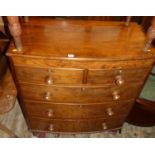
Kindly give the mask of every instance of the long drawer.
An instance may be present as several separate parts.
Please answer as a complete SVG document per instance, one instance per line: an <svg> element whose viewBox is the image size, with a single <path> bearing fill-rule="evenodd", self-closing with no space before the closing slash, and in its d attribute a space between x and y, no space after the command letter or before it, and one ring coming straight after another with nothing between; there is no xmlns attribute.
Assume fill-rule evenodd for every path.
<svg viewBox="0 0 155 155"><path fill-rule="evenodd" d="M123 123L124 119L124 117L119 117L108 119L109 120L101 119L77 120L69 120L51 119L43 119L35 117L31 117L30 120L30 125L32 130L50 131L51 132L74 132L89 132L102 131L111 129L120 128Z"/></svg>
<svg viewBox="0 0 155 155"><path fill-rule="evenodd" d="M118 59L120 60L114 58L113 60L107 59L98 59L92 58L94 59L80 58L72 58L74 59L66 58L49 58L33 57L15 56L15 54L12 58L14 65L19 66L34 67L49 68L86 68L87 66L87 69L110 69L108 70L119 68L125 69L128 68L142 68L146 67L149 68L153 65L154 61L154 58L150 59L130 59L124 60Z"/></svg>
<svg viewBox="0 0 155 155"><path fill-rule="evenodd" d="M136 97L137 97L138 93L139 93L139 89L141 86L140 82L136 84L127 85L123 87L108 87L104 86L96 87L89 87L91 86L85 87L70 87L50 86L37 85L29 84L22 84L20 87L22 95L23 98L26 99L33 100L46 101L64 103L73 103L75 102L82 103L80 102L87 103L102 102L107 101L111 102L113 101L126 100L130 100Z"/></svg>
<svg viewBox="0 0 155 155"><path fill-rule="evenodd" d="M16 72L19 82L31 83L40 84L67 84L83 84L81 83L90 84L117 84L115 85L124 84L129 84L129 82L134 81L143 81L146 77L150 69L151 68L140 68L120 69L107 70L101 69L92 69L86 70L88 69L62 68L42 68L26 67L16 66Z"/></svg>
<svg viewBox="0 0 155 155"><path fill-rule="evenodd" d="M27 111L28 115L33 117L33 116L46 118L67 119L75 119L94 118L109 118L121 115L127 115L131 108L134 102L132 101L128 101L112 103L93 104L79 104L73 103L71 104L67 103L61 104L63 103L54 103L40 102L28 101L24 101Z"/></svg>

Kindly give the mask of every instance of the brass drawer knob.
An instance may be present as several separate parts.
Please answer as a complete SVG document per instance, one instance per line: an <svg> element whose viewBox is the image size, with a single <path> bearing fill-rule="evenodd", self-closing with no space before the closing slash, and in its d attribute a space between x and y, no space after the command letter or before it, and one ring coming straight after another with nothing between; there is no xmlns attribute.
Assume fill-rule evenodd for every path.
<svg viewBox="0 0 155 155"><path fill-rule="evenodd" d="M44 99L47 100L51 99L50 98L50 92L46 92L44 95Z"/></svg>
<svg viewBox="0 0 155 155"><path fill-rule="evenodd" d="M51 75L47 75L49 76L45 77L45 83L49 85L53 84L52 76Z"/></svg>
<svg viewBox="0 0 155 155"><path fill-rule="evenodd" d="M106 123L102 123L102 129L104 130L108 129L108 127Z"/></svg>
<svg viewBox="0 0 155 155"><path fill-rule="evenodd" d="M111 94L113 95L113 99L116 100L120 99L120 95L119 95L118 91L115 91Z"/></svg>
<svg viewBox="0 0 155 155"><path fill-rule="evenodd" d="M49 130L52 131L54 130L54 125L52 124L49 125Z"/></svg>
<svg viewBox="0 0 155 155"><path fill-rule="evenodd" d="M116 79L115 83L119 86L124 84L124 80L122 76L121 75L117 75L116 78Z"/></svg>
<svg viewBox="0 0 155 155"><path fill-rule="evenodd" d="M114 115L114 113L112 109L113 108L108 108L107 110L107 114L110 116Z"/></svg>
<svg viewBox="0 0 155 155"><path fill-rule="evenodd" d="M47 112L47 116L50 117L54 116L53 115L53 110L51 109L50 108Z"/></svg>

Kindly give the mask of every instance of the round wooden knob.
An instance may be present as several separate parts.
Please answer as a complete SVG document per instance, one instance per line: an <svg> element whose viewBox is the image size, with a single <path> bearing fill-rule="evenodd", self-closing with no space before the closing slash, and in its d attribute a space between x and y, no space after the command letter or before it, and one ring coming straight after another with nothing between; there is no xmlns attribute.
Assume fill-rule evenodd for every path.
<svg viewBox="0 0 155 155"><path fill-rule="evenodd" d="M113 97L114 100L118 100L120 97L119 93L116 91L115 91L112 93Z"/></svg>
<svg viewBox="0 0 155 155"><path fill-rule="evenodd" d="M45 79L46 84L50 85L53 84L52 76L50 75L48 75Z"/></svg>
<svg viewBox="0 0 155 155"><path fill-rule="evenodd" d="M47 116L50 117L54 116L53 115L53 110L51 109L50 108L47 112Z"/></svg>
<svg viewBox="0 0 155 155"><path fill-rule="evenodd" d="M49 130L52 131L54 130L54 125L52 124L49 125Z"/></svg>
<svg viewBox="0 0 155 155"><path fill-rule="evenodd" d="M102 123L102 129L104 130L108 129L108 128L106 123Z"/></svg>
<svg viewBox="0 0 155 155"><path fill-rule="evenodd" d="M114 115L114 113L112 109L113 108L108 108L107 110L107 114L110 116Z"/></svg>
<svg viewBox="0 0 155 155"><path fill-rule="evenodd" d="M116 82L115 80L116 84L120 86L120 85L124 84L124 80L122 76L121 75L117 75L116 78Z"/></svg>
<svg viewBox="0 0 155 155"><path fill-rule="evenodd" d="M50 92L46 92L44 96L45 101L46 100L49 100L50 98Z"/></svg>
<svg viewBox="0 0 155 155"><path fill-rule="evenodd" d="M83 106L84 105L79 105L79 108L82 108Z"/></svg>
<svg viewBox="0 0 155 155"><path fill-rule="evenodd" d="M82 93L83 92L87 89L83 87L84 88L81 88Z"/></svg>

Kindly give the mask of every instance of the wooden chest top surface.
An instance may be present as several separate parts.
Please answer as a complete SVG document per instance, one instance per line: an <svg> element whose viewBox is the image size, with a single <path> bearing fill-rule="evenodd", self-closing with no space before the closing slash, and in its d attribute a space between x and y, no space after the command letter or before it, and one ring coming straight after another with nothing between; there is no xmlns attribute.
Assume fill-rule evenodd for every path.
<svg viewBox="0 0 155 155"><path fill-rule="evenodd" d="M15 48L14 45L11 46L8 55L16 55L32 57L58 58L63 58L74 57L74 59L79 59L84 58L90 59L94 58L101 59L106 59L106 60L110 59L114 60L127 59L139 59L152 58L155 54L155 53L152 47L151 52L145 53L143 51L145 40L145 36L140 27L136 23L132 23L127 27L124 22L109 22L85 20L58 20L46 18L43 20L33 20L27 23L22 23L22 37L23 49L20 53L13 50Z"/></svg>

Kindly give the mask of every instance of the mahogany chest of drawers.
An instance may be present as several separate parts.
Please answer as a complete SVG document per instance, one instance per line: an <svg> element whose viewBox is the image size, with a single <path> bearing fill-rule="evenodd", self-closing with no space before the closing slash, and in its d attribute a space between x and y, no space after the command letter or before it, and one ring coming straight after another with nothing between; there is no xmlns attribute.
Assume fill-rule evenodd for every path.
<svg viewBox="0 0 155 155"><path fill-rule="evenodd" d="M8 54L18 90L19 99L29 127L33 131L44 131L60 133L92 132L117 129L121 128L125 120L141 90L147 76L154 62L154 55L152 51L145 53L143 51L145 37L140 27L136 23L132 23L127 27L121 22L86 21L60 20L44 19L46 20L34 20L22 25L22 35L23 49L19 52L15 50L13 44L10 48Z"/></svg>

